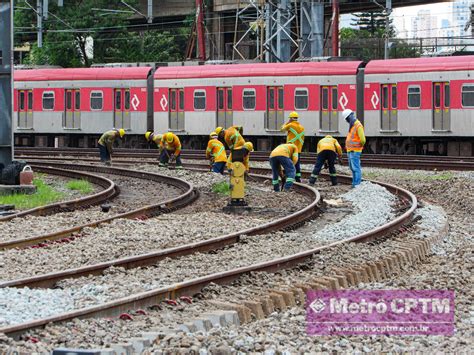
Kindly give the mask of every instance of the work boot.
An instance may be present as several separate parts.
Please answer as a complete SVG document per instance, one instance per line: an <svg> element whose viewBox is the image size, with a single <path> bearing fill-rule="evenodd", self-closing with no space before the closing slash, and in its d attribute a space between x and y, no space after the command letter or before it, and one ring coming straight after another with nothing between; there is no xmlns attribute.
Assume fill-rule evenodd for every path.
<svg viewBox="0 0 474 355"><path fill-rule="evenodd" d="M336 186L338 184L337 182L337 178L334 176L330 176L331 181L332 185L332 186Z"/></svg>
<svg viewBox="0 0 474 355"><path fill-rule="evenodd" d="M176 165L175 168L176 170L180 170L184 168L183 167L182 165Z"/></svg>
<svg viewBox="0 0 474 355"><path fill-rule="evenodd" d="M111 162L109 161L105 161L105 163L103 163L107 166L111 166Z"/></svg>
<svg viewBox="0 0 474 355"><path fill-rule="evenodd" d="M280 187L279 184L274 184L273 187L274 192L279 192L280 191Z"/></svg>
<svg viewBox="0 0 474 355"><path fill-rule="evenodd" d="M296 182L300 183L301 181L301 176L296 176L295 179Z"/></svg>
<svg viewBox="0 0 474 355"><path fill-rule="evenodd" d="M317 179L316 177L311 176L309 179L309 183L310 185L314 185L316 183Z"/></svg>
<svg viewBox="0 0 474 355"><path fill-rule="evenodd" d="M168 164L160 162L159 162L158 166L161 167L167 167L168 165Z"/></svg>

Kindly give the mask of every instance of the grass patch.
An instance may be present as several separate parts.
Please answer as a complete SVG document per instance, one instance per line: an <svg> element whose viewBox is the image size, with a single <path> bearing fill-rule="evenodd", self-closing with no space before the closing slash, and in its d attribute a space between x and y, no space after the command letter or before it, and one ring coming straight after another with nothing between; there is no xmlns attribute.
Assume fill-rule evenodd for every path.
<svg viewBox="0 0 474 355"><path fill-rule="evenodd" d="M72 180L67 183L66 186L68 189L78 191L82 193L83 194L87 194L93 191L93 187L92 187L91 183L86 180L82 179L83 180Z"/></svg>
<svg viewBox="0 0 474 355"><path fill-rule="evenodd" d="M34 178L33 183L37 188L37 193L29 195L27 194L16 194L5 196L0 196L0 204L11 204L15 205L16 209L28 209L53 203L59 200L64 196L62 193L55 190L39 178Z"/></svg>
<svg viewBox="0 0 474 355"><path fill-rule="evenodd" d="M222 182L214 184L212 187L212 191L215 193L227 195L231 194L230 193L230 186L227 182L223 181Z"/></svg>

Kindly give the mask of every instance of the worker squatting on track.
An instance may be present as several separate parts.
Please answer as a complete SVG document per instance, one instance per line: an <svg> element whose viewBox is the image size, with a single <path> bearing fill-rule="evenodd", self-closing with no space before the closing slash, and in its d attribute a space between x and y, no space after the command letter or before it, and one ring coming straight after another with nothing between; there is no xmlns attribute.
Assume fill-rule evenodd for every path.
<svg viewBox="0 0 474 355"><path fill-rule="evenodd" d="M346 148L348 157L349 167L352 172L353 177L352 182L352 187L355 187L361 183L362 175L360 160L362 151L366 141L364 130L362 123L356 118L354 112L348 108L343 111L342 117L349 123L349 131L346 138Z"/></svg>
<svg viewBox="0 0 474 355"><path fill-rule="evenodd" d="M206 153L206 159L210 160L211 166L211 171L217 173L223 174L226 164L227 160L227 156L225 148L223 143L218 140L218 135L215 131L210 134L210 139L207 146Z"/></svg>
<svg viewBox="0 0 474 355"><path fill-rule="evenodd" d="M297 164L299 157L298 149L296 145L292 143L282 144L278 146L271 152L270 157L270 163L272 170L272 180L273 188L276 192L280 191L279 178L281 177L283 184L283 190L288 191L291 187L295 180L296 170L295 165ZM282 171L282 167L284 171L284 176Z"/></svg>
<svg viewBox="0 0 474 355"><path fill-rule="evenodd" d="M319 141L317 145L317 160L316 162L310 178L309 179L309 184L314 185L317 179L324 164L327 163L329 167L330 177L332 185L337 185L337 180L335 164L337 157L342 158L342 149L337 140L328 134L327 136Z"/></svg>
<svg viewBox="0 0 474 355"><path fill-rule="evenodd" d="M288 122L283 125L280 130L288 132L287 139L286 143L291 143L295 144L298 149L298 153L301 154L304 143L304 138L305 132L304 128L298 121L299 116L297 112L294 111L289 114L289 118ZM301 182L301 170L300 163L299 159L295 166L296 170L296 174L295 179L296 182Z"/></svg>
<svg viewBox="0 0 474 355"><path fill-rule="evenodd" d="M117 138L121 139L125 134L125 129L113 129L115 130L110 130L102 134L102 135L99 139L98 143L101 162L105 163L105 165L111 165L111 157L113 148L113 144Z"/></svg>
<svg viewBox="0 0 474 355"><path fill-rule="evenodd" d="M182 169L182 163L180 155L181 153L181 143L178 137L172 132L168 132L163 135L160 144L160 149L161 149L159 166L167 167L169 162L176 160L176 169Z"/></svg>

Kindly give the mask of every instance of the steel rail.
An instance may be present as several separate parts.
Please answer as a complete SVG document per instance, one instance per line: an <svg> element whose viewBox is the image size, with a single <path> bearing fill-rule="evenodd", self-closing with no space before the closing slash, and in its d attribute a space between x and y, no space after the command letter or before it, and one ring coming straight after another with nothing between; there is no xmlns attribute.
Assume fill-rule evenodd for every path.
<svg viewBox="0 0 474 355"><path fill-rule="evenodd" d="M164 287L126 297L99 305L77 310L43 319L8 327L0 328L0 332L10 336L16 336L32 329L42 327L50 323L67 321L76 318L105 317L115 316L130 310L152 306L166 299L175 299L180 296L194 294L201 291L203 287L211 283L227 284L248 273L260 271L270 272L290 267L306 261L321 252L342 244L350 242L364 242L388 233L410 220L417 206L417 200L414 194L402 188L388 184L377 182L410 203L410 208L401 215L384 225L352 237L320 247L268 261L196 278Z"/></svg>
<svg viewBox="0 0 474 355"><path fill-rule="evenodd" d="M88 173L68 170L66 169L42 166L34 164L30 164L35 171L44 173L72 178L82 178L96 185L102 186L103 190L93 194L75 199L50 204L22 211L9 215L0 217L0 222L7 221L17 218L24 217L28 215L39 216L43 216L61 212L66 212L92 205L96 205L113 198L119 194L119 189L113 181L104 177L95 175Z"/></svg>
<svg viewBox="0 0 474 355"><path fill-rule="evenodd" d="M114 260L98 264L31 277L15 280L0 283L0 288L7 287L53 287L58 281L69 278L74 278L91 275L100 275L105 270L110 267L122 267L128 269L140 267L154 264L166 258L175 258L199 252L205 252L222 248L240 241L241 236L246 235L250 236L268 233L278 230L285 230L294 228L315 217L318 212L318 206L320 202L320 195L318 191L311 187L300 184L295 184L295 190L310 197L312 202L303 208L291 214L261 225L232 233L223 236L157 251L151 253ZM262 181L270 180L267 176L263 176L251 174L252 178ZM201 169L194 169L203 172Z"/></svg>
<svg viewBox="0 0 474 355"><path fill-rule="evenodd" d="M194 189L193 185L181 179L153 173L140 172L134 170L95 166L91 165L70 164L48 163L71 170L64 170L70 173L77 174L77 170L85 170L116 175L127 176L141 179L145 179L165 183L173 186L185 192L181 195L151 205L142 207L110 217L105 218L63 230L43 235L23 239L19 239L0 243L0 249L7 249L18 248L35 245L45 242L58 240L79 232L88 227L96 227L101 224L108 223L119 218L148 218L173 211L185 207L197 199L199 195L198 191ZM34 166L43 169L54 169L40 165Z"/></svg>

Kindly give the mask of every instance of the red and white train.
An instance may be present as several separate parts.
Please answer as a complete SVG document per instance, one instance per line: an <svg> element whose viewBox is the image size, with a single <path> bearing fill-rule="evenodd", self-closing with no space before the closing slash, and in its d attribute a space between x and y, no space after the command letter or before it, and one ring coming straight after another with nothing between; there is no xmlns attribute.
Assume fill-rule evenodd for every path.
<svg viewBox="0 0 474 355"><path fill-rule="evenodd" d="M297 111L306 131L306 149L314 152L318 138L330 134L343 139L349 128L340 115L345 108L353 109L364 123L369 144L368 149L373 153L474 155L474 55L457 57L377 60L366 63L358 61L286 63L272 64L245 64L160 67L155 70L148 67L140 67L15 70L14 120L16 145L51 145L93 147L100 133L114 127L128 130L124 146L138 146L144 143L143 135L148 129L160 132L172 131L179 135L188 148L203 148L209 133L217 126L243 125L245 137L253 141L258 150L267 150L284 138L279 128L291 111Z"/></svg>

